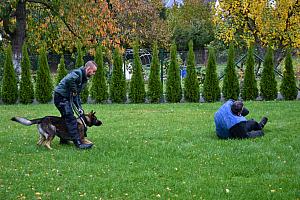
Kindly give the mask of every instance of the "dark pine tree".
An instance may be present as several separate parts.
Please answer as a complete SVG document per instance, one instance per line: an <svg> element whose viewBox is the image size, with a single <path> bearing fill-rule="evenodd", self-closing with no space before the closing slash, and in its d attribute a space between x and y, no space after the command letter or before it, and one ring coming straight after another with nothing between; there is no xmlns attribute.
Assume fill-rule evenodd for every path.
<svg viewBox="0 0 300 200"><path fill-rule="evenodd" d="M160 78L160 68L158 54L158 50L157 43L156 41L153 45L152 50L152 59L150 67L149 83L148 88L148 97L150 102L153 103L159 103L161 98L162 98L163 92L163 87Z"/></svg>
<svg viewBox="0 0 300 200"><path fill-rule="evenodd" d="M68 73L65 67L65 64L64 55L61 55L60 62L58 66L57 73L56 81L56 85L60 84L59 83L67 74Z"/></svg>
<svg viewBox="0 0 300 200"><path fill-rule="evenodd" d="M242 99L245 100L254 100L257 98L258 94L257 82L255 78L254 66L255 66L254 54L254 50L252 45L248 50L246 64L246 68L244 80L243 84L242 95Z"/></svg>
<svg viewBox="0 0 300 200"><path fill-rule="evenodd" d="M262 75L260 85L261 91L261 95L264 100L272 100L276 99L277 95L277 83L275 79L274 67L273 56L273 50L270 48L268 48L267 52L264 59Z"/></svg>
<svg viewBox="0 0 300 200"><path fill-rule="evenodd" d="M208 63L207 65L205 78L203 88L203 96L205 101L208 102L214 102L220 100L220 91L219 82L216 70L216 60L215 53L213 48L210 48L209 51Z"/></svg>
<svg viewBox="0 0 300 200"><path fill-rule="evenodd" d="M18 92L17 81L15 71L13 66L12 57L12 51L11 46L8 46L6 50L6 55L4 63L4 69L2 83L2 99L3 103L8 104L15 104L18 99Z"/></svg>
<svg viewBox="0 0 300 200"><path fill-rule="evenodd" d="M133 72L130 83L129 97L132 103L144 103L145 101L145 88L143 75L142 70L142 65L139 54L139 46L137 42L134 43L133 51L134 55Z"/></svg>
<svg viewBox="0 0 300 200"><path fill-rule="evenodd" d="M113 69L111 81L110 90L110 97L112 102L115 103L124 103L126 100L126 82L124 74L122 68L122 58L120 54L118 47L117 49L115 49L113 57Z"/></svg>
<svg viewBox="0 0 300 200"><path fill-rule="evenodd" d="M35 96L36 94L36 100L40 103L47 103L51 101L52 99L53 84L47 59L46 50L44 46L41 50L39 57L37 74L36 81L36 87L35 92L36 90Z"/></svg>
<svg viewBox="0 0 300 200"><path fill-rule="evenodd" d="M199 102L200 93L199 92L199 83L197 77L195 66L195 55L193 49L193 44L192 39L189 43L189 48L187 62L187 75L185 79L184 96L186 101L191 102Z"/></svg>
<svg viewBox="0 0 300 200"><path fill-rule="evenodd" d="M84 54L82 50L82 46L80 42L78 42L77 45L77 55L75 64L75 68L79 68L83 66L84 66L84 61L83 56ZM89 94L89 84L87 83L85 87L85 89L84 87L80 94L80 98L82 103L87 103L88 98Z"/></svg>
<svg viewBox="0 0 300 200"><path fill-rule="evenodd" d="M166 97L167 101L173 103L180 102L180 101L182 97L182 92L180 75L180 71L179 66L177 62L177 48L175 43L174 42L171 46L171 61L169 67L168 65L167 73L166 92Z"/></svg>
<svg viewBox="0 0 300 200"><path fill-rule="evenodd" d="M292 57L290 51L288 51L288 52L285 59L285 68L283 72L283 77L282 82L280 87L280 91L283 96L285 100L293 100L297 98L298 91L296 85L296 81L294 72L293 68Z"/></svg>
<svg viewBox="0 0 300 200"><path fill-rule="evenodd" d="M26 104L32 103L34 99L34 90L32 81L31 76L30 69L31 71L31 66L26 45L25 42L22 48L22 53L21 68L21 72L20 91L19 97L21 103Z"/></svg>
<svg viewBox="0 0 300 200"><path fill-rule="evenodd" d="M223 86L222 91L224 99L229 100L227 99L232 99L236 100L238 99L240 90L239 89L239 81L236 73L235 64L235 52L233 44L230 44L229 49L227 65L225 69L225 72L223 82Z"/></svg>
<svg viewBox="0 0 300 200"><path fill-rule="evenodd" d="M98 66L96 73L93 78L92 80L91 93L91 97L97 102L95 103L100 103L108 100L108 88L106 78L106 74L103 62L103 49L101 45L99 45L96 50L95 61Z"/></svg>

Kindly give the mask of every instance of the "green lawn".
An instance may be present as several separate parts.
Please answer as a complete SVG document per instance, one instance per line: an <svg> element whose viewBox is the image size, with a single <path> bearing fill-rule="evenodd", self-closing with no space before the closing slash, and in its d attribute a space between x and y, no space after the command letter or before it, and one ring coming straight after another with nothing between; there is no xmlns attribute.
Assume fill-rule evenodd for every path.
<svg viewBox="0 0 300 200"><path fill-rule="evenodd" d="M265 115L270 119L265 128L265 136L261 138L245 140L220 140L215 136L213 114L222 103L182 104L143 104L139 105L127 104L98 105L94 104L84 106L86 111L94 110L104 124L100 127L93 127L89 129L88 138L95 143L93 149L86 151L77 150L73 145L61 146L57 137L53 140L51 152L45 148L36 146L38 135L36 126L26 127L9 120L13 116L21 116L31 118L35 118L47 115L58 115L54 105L24 105L0 106L0 199L180 199L300 199L300 101L287 101L259 102L246 102L246 106L250 111L249 118L259 119Z"/></svg>

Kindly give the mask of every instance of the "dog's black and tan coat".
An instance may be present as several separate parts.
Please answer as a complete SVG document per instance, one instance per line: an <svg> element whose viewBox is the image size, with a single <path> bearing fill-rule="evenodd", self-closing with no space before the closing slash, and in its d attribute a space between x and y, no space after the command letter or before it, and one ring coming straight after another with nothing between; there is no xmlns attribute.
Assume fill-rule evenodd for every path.
<svg viewBox="0 0 300 200"><path fill-rule="evenodd" d="M66 125L64 119L60 117L54 116L44 116L46 117L35 119L29 120L25 118L19 117L14 117L10 120L15 121L24 125L29 126L35 124L37 124L38 131L40 135L39 141L38 141L37 145L42 145L48 148L49 149L51 149L51 143L55 136L57 136L62 139L65 140L72 140L72 139L68 133ZM85 113L86 124L88 127L95 126L99 126L103 123L95 117L95 112L91 111L90 113L86 114ZM78 124L78 128L80 135L80 139L84 142L88 143L90 142L86 139L85 138L85 129L83 124L81 120L78 118L77 120Z"/></svg>

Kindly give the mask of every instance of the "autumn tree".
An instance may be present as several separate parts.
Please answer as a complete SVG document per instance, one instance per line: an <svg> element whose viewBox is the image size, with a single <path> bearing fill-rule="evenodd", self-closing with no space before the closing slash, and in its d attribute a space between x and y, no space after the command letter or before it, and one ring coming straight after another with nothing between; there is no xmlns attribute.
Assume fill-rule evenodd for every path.
<svg viewBox="0 0 300 200"><path fill-rule="evenodd" d="M98 66L97 69L96 73L92 79L91 94L92 99L93 99L98 103L100 103L107 100L108 98L108 88L106 78L106 73L105 68L103 62L103 48L100 44L97 48L95 57L95 61Z"/></svg>
<svg viewBox="0 0 300 200"><path fill-rule="evenodd" d="M68 73L65 67L65 64L64 55L61 55L60 62L58 65L57 74L56 81L56 85L60 84L59 83L67 74Z"/></svg>
<svg viewBox="0 0 300 200"><path fill-rule="evenodd" d="M267 52L264 58L263 68L260 85L261 96L262 96L264 100L272 100L276 99L277 95L277 83L275 78L274 65L273 58L274 60L273 54L273 50L270 48L268 48Z"/></svg>
<svg viewBox="0 0 300 200"><path fill-rule="evenodd" d="M241 94L243 100L254 100L257 98L258 94L257 81L256 83L254 68L255 64L254 55L254 51L253 46L250 46L247 53L246 67L244 79L243 86Z"/></svg>
<svg viewBox="0 0 300 200"><path fill-rule="evenodd" d="M138 39L141 45L150 46L153 41L158 41L161 46L167 46L170 40L171 34L166 18L163 16L165 9L161 0L132 0L128 1L116 0L110 0L112 10L113 17L116 21L116 27L120 30L121 34L119 34L121 40L122 46L130 46L129 44Z"/></svg>
<svg viewBox="0 0 300 200"><path fill-rule="evenodd" d="M241 44L248 44L255 43L263 47L272 46L275 50L275 65L277 66L283 58L285 49L290 46L296 48L300 48L300 31L299 33L300 25L300 0L283 0L279 1L261 0L233 0L231 1L219 0L219 4L215 9L214 21L216 25L216 37L222 41L229 42L233 40ZM264 51L259 49L261 53L259 54L263 55Z"/></svg>
<svg viewBox="0 0 300 200"><path fill-rule="evenodd" d="M46 49L44 46L41 50L39 57L38 63L38 67L36 80L35 91L35 96L36 100L40 103L47 103L51 101L52 99L53 85L49 67L47 58Z"/></svg>
<svg viewBox="0 0 300 200"><path fill-rule="evenodd" d="M206 73L203 88L203 96L205 101L210 102L214 102L219 100L220 98L220 91L219 82L216 70L217 64L216 66L216 61L215 52L213 48L209 48L209 54L208 61L206 69Z"/></svg>
<svg viewBox="0 0 300 200"><path fill-rule="evenodd" d="M292 100L297 98L298 91L296 85L296 81L294 72L293 68L293 64L292 57L290 51L286 54L285 63L283 74L282 82L280 87L280 91L284 98L284 99L288 100Z"/></svg>
<svg viewBox="0 0 300 200"><path fill-rule="evenodd" d="M173 31L172 37L176 42L178 49L188 49L188 44L191 39L193 42L194 50L202 49L214 39L214 29L211 12L210 5L207 1L201 0L185 0L183 5L179 7L178 6L174 6L169 10L168 15L168 21L171 31Z"/></svg>
<svg viewBox="0 0 300 200"><path fill-rule="evenodd" d="M21 68L21 75L20 86L20 90L19 94L20 102L24 104L32 103L34 99L34 90L31 76L30 69L31 71L31 66L28 54L27 47L26 43L24 43L22 51L22 55Z"/></svg>
<svg viewBox="0 0 300 200"><path fill-rule="evenodd" d="M180 102L180 101L182 97L182 91L180 75L180 71L179 66L177 60L177 50L176 45L177 44L173 43L170 50L171 58L170 57L171 60L167 70L166 92L166 99L168 102L175 103Z"/></svg>
<svg viewBox="0 0 300 200"><path fill-rule="evenodd" d="M76 46L76 40L79 39L87 49L91 49L91 53L95 53L95 48L98 42L106 46L110 46L119 45L120 41L119 36L119 30L116 26L115 21L108 6L109 1L105 0L94 1L80 0L75 1L71 0L58 1L34 0L28 0L24 1L16 0L8 0L0 4L0 32L3 39L6 43L12 43L13 57L17 64L21 62L21 48L26 38L29 47L35 47L31 49L40 49L41 43L45 43L53 52L62 53L63 50L72 52ZM114 9L119 10L120 6L115 6ZM19 65L15 67L21 67Z"/></svg>
<svg viewBox="0 0 300 200"><path fill-rule="evenodd" d="M184 80L184 96L186 101L191 102L198 102L199 100L200 95L199 88L199 83L197 77L195 66L195 55L193 49L193 43L192 39L189 43L189 48L187 62L187 75L185 79Z"/></svg>
<svg viewBox="0 0 300 200"><path fill-rule="evenodd" d="M110 98L112 102L117 103L124 103L126 100L126 82L124 74L122 68L122 58L120 54L120 51L117 47L114 51L113 60L113 68L111 80L110 89Z"/></svg>
<svg viewBox="0 0 300 200"><path fill-rule="evenodd" d="M133 67L133 71L132 76L130 81L129 96L130 99L132 103L141 103L145 102L145 90L144 79L142 69L142 65L139 54L139 47L138 42L135 42L134 45L133 50L134 56Z"/></svg>
<svg viewBox="0 0 300 200"><path fill-rule="evenodd" d="M13 67L12 56L12 51L11 46L8 46L6 49L6 55L4 64L4 68L2 84L2 89L1 93L2 95L2 99L3 103L8 104L15 104L18 99L18 91L16 75Z"/></svg>
<svg viewBox="0 0 300 200"><path fill-rule="evenodd" d="M163 93L163 87L160 78L160 67L158 55L158 50L157 43L156 41L153 45L152 50L152 58L150 68L149 82L148 89L148 95L147 93L150 102L153 103L158 103L162 97Z"/></svg>
<svg viewBox="0 0 300 200"><path fill-rule="evenodd" d="M227 65L225 69L225 72L223 82L223 86L222 90L223 96L226 100L231 99L237 100L239 96L239 83L238 78L236 73L235 62L235 52L233 44L231 43L229 47L228 59L227 60Z"/></svg>

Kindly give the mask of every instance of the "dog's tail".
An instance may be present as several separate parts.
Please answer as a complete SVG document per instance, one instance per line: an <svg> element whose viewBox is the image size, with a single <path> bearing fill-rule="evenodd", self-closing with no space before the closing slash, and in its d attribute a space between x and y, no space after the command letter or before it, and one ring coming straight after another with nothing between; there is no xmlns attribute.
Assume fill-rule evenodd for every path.
<svg viewBox="0 0 300 200"><path fill-rule="evenodd" d="M19 117L14 117L10 119L13 121L15 121L21 124L28 126L35 124L39 124L40 123L42 119L41 118L37 119L29 120L25 118Z"/></svg>

